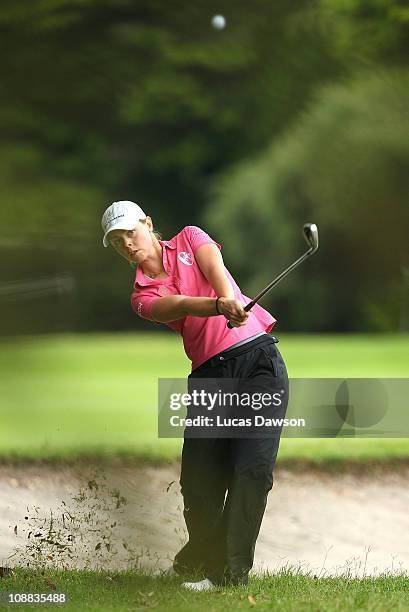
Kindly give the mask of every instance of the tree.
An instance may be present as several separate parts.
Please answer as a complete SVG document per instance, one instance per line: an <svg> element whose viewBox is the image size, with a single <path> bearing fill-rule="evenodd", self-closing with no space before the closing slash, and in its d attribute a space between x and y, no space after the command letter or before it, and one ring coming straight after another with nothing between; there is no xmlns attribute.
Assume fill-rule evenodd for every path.
<svg viewBox="0 0 409 612"><path fill-rule="evenodd" d="M298 236L302 223L311 220L318 224L321 235L321 246L317 255L264 302L274 310L282 308L285 325L294 329L349 330L395 330L401 328L407 303L407 280L404 273L408 266L409 207L407 201L409 169L409 72L397 69L361 75L347 83L322 89L315 101L283 139L274 143L268 151L255 162L250 162L221 178L216 188L206 218L216 232L219 227L229 228L232 240L226 246L225 255L234 265L250 295L267 282L269 277L281 270L274 264L277 251L289 262L301 251Z"/></svg>
<svg viewBox="0 0 409 612"><path fill-rule="evenodd" d="M106 301L105 325L133 325L133 313L123 314L123 278L118 271L120 264L100 250L99 222L102 211L113 199L130 198L141 203L166 238L187 224L198 224L212 177L238 161L255 155L283 130L301 108L305 108L316 84L336 77L339 61L333 58L330 44L318 25L306 29L298 12L311 4L306 0L287 3L235 0L223 0L216 9L226 15L227 27L222 33L210 27L212 8L207 3L157 0L21 0L4 0L0 14L0 49L6 69L2 76L2 95L0 101L0 127L2 133L0 179L4 193L8 193L8 207L0 235L3 261L15 261L14 267L5 269L7 276L34 275L49 265L47 255L37 248L24 257L21 248L5 253L8 236L17 234L25 245L45 243L55 262L76 277L83 290L78 305L78 324L101 326L95 313L100 311L101 293Z"/></svg>

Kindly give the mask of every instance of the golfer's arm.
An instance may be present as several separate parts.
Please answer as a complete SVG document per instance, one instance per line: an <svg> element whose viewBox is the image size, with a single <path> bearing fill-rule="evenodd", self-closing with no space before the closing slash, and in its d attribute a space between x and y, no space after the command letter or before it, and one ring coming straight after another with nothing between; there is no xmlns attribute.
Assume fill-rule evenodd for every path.
<svg viewBox="0 0 409 612"><path fill-rule="evenodd" d="M226 275L223 259L219 249L217 245L212 243L208 243L200 246L195 253L195 258L203 274L215 292L217 296L223 297L234 298L234 291L229 280Z"/></svg>
<svg viewBox="0 0 409 612"><path fill-rule="evenodd" d="M154 320L165 323L183 318L189 315L203 317L215 316L218 314L215 305L215 298L203 297L193 297L182 295L173 295L159 298L155 301L152 307L151 314Z"/></svg>

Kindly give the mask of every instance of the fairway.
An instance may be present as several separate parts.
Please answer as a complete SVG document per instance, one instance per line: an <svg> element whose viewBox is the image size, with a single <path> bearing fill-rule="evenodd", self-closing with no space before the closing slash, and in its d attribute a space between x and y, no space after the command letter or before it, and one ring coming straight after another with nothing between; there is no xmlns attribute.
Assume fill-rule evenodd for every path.
<svg viewBox="0 0 409 612"><path fill-rule="evenodd" d="M172 334L128 333L122 334L68 335L29 337L2 340L0 357L2 377L0 452L1 458L68 458L80 455L106 457L115 454L134 459L176 459L179 455L182 440L157 439L157 378L184 378L190 373L190 363L186 358L179 338ZM409 370L409 335L280 335L280 340L279 347L286 361L290 377L407 377ZM282 439L279 460L308 459L318 462L347 459L385 459L409 456L409 439Z"/></svg>
<svg viewBox="0 0 409 612"><path fill-rule="evenodd" d="M408 610L409 596L405 577L386 576L373 579L352 580L347 577L329 578L301 575L292 569L266 578L252 578L248 586L225 589L221 588L211 593L197 593L181 592L179 578L157 580L130 572L118 574L107 572L92 573L83 571L75 572L64 572L48 571L43 574L15 568L13 576L6 577L3 581L4 588L11 591L66 593L68 602L62 606L64 610L75 611L82 610L97 612L119 610L137 610L153 608L160 611L183 610L194 610L198 612L212 610L229 611L240 609L275 610L279 609L296 612L300 610L320 610L325 611L358 609L367 611L396 610ZM39 606L25 604L24 610L37 610ZM55 609L56 605L43 605L41 609ZM15 606L9 605L3 609L12 610Z"/></svg>
<svg viewBox="0 0 409 612"><path fill-rule="evenodd" d="M408 195L409 157L409 8L402 0L302 0L295 2L228 0L219 3L112 0L5 0L0 7L3 71L1 107L0 181L3 205L0 240L0 610L134 611L229 612L247 610L294 612L409 611L409 218Z"/></svg>

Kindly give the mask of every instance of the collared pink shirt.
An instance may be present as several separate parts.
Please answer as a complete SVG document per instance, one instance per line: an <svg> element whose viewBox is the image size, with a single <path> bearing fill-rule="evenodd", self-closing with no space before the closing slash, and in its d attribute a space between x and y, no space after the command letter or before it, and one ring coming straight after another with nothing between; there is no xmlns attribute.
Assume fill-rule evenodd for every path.
<svg viewBox="0 0 409 612"><path fill-rule="evenodd" d="M154 321L151 312L154 302L164 296L177 294L195 297L218 297L195 261L195 253L200 246L210 242L221 248L206 232L195 226L187 226L173 238L167 241L159 241L162 247L163 266L169 277L162 279L151 279L144 275L141 269L137 268L131 303L134 310L140 317ZM166 323L167 326L182 335L185 352L192 363L192 371L210 358L240 341L264 331L271 332L277 320L257 303L252 309L246 325L230 329L226 325L227 321L224 316L199 317L189 315L181 319ZM226 267L225 272L233 288L235 298L246 304L251 299L241 293L240 289Z"/></svg>

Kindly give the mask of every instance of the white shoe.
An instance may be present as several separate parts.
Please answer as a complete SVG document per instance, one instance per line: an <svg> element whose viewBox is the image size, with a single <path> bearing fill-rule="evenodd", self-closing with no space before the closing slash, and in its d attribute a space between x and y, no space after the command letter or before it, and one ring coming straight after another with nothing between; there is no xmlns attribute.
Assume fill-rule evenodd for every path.
<svg viewBox="0 0 409 612"><path fill-rule="evenodd" d="M173 567L174 566L171 566L165 569L160 569L154 570L151 574L152 577L169 577L176 576L177 574Z"/></svg>
<svg viewBox="0 0 409 612"><path fill-rule="evenodd" d="M215 588L215 585L207 578L203 580L198 582L186 582L181 584L185 588L196 591L201 591L210 590Z"/></svg>

